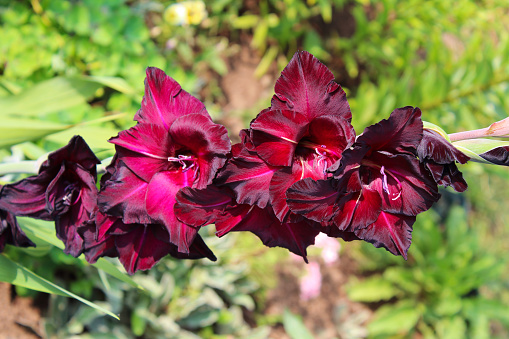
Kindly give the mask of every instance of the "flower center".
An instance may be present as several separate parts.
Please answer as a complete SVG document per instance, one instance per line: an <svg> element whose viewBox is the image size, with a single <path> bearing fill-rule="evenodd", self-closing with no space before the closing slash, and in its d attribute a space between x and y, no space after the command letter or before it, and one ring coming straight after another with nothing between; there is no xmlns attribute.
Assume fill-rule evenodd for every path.
<svg viewBox="0 0 509 339"><path fill-rule="evenodd" d="M180 154L176 157L168 157L168 161L171 162L175 162L179 164L183 172L187 171L192 168L195 167L195 163L196 159L191 155L186 155Z"/></svg>
<svg viewBox="0 0 509 339"><path fill-rule="evenodd" d="M76 183L66 184L64 191L64 195L62 199L63 204L67 206L70 206L76 204L79 200L81 195L81 191ZM78 191L78 196L73 200L73 195L74 197L76 191Z"/></svg>
<svg viewBox="0 0 509 339"><path fill-rule="evenodd" d="M386 170L384 166L381 166L381 168L380 172L382 175L382 185L384 192L394 201L401 197L402 189L401 183L398 179L391 171L387 170ZM397 183L398 192L390 192L387 182L387 174L389 174Z"/></svg>

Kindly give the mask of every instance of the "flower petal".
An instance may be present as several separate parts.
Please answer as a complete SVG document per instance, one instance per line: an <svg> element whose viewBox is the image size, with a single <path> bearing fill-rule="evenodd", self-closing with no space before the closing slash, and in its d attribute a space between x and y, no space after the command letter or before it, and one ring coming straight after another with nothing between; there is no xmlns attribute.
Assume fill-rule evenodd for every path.
<svg viewBox="0 0 509 339"><path fill-rule="evenodd" d="M211 183L217 172L224 164L231 149L231 143L228 137L228 133L225 127L221 125L213 123L209 117L197 114L190 114L175 120L170 129L170 134L175 143L179 144L184 150L188 150L191 154L197 158L199 169L199 177L194 187L199 188L204 188Z"/></svg>
<svg viewBox="0 0 509 339"><path fill-rule="evenodd" d="M318 116L325 115L334 115L350 121L352 117L345 93L341 87L334 80L334 76L330 70L311 54L305 51L300 52L296 52L289 63L282 72L280 77L277 81L275 87L275 94L271 103L271 109L286 110L291 110L303 113L311 119Z"/></svg>
<svg viewBox="0 0 509 339"><path fill-rule="evenodd" d="M134 118L135 121L159 125L168 131L174 120L181 116L189 114L197 113L209 116L203 103L182 89L180 85L173 79L165 74L164 71L154 67L150 67L146 69L145 90L145 94L142 101L141 108L136 114Z"/></svg>
<svg viewBox="0 0 509 339"><path fill-rule="evenodd" d="M416 149L419 145L421 141L423 133L423 125L421 119L421 109L408 106L401 108L395 109L387 120L383 120L373 125L366 128L363 134L358 137L357 142L366 144L370 146L372 151L384 151L392 153L399 153L416 154Z"/></svg>
<svg viewBox="0 0 509 339"><path fill-rule="evenodd" d="M139 123L135 126L127 130L121 131L118 136L110 139L109 142L115 144L118 156L134 173L147 182L149 182L153 175L158 172L163 170L167 170L170 165L167 158L175 153L175 145L167 130L160 126L152 124Z"/></svg>
<svg viewBox="0 0 509 339"><path fill-rule="evenodd" d="M145 200L148 183L138 177L121 161L118 162L116 172L109 180L105 182L98 196L98 204L100 211L112 216L121 217L124 223L137 223L146 224L154 222L149 216L146 209Z"/></svg>
<svg viewBox="0 0 509 339"><path fill-rule="evenodd" d="M305 115L294 111L282 110L266 111L259 114L251 123L251 140L258 155L269 164L273 166L290 166L293 160L296 148L300 140L307 132L309 120Z"/></svg>
<svg viewBox="0 0 509 339"><path fill-rule="evenodd" d="M508 166L509 166L509 148L508 146L505 146L501 147L497 147L487 152L480 154L479 155L479 156L492 163L497 165Z"/></svg>
<svg viewBox="0 0 509 339"><path fill-rule="evenodd" d="M377 248L382 247L386 248L388 251L395 255L400 255L407 259L407 252L411 244L411 238L412 226L416 219L416 216L408 216L389 213L385 212L381 212L377 220L366 228L355 231L355 235L362 239L371 243Z"/></svg>
<svg viewBox="0 0 509 339"><path fill-rule="evenodd" d="M250 152L244 147L237 155L230 159L225 166L219 173L215 182L219 185L224 185L230 187L236 194L236 201L240 204L256 205L261 208L265 208L270 198L269 193L270 182L274 173L279 167L272 166L263 161L256 153ZM236 145L235 149L239 148Z"/></svg>
<svg viewBox="0 0 509 339"><path fill-rule="evenodd" d="M4 250L6 243L18 247L37 247L26 235L19 226L17 222L16 218L13 214L8 212L4 210L0 210L0 254Z"/></svg>
<svg viewBox="0 0 509 339"><path fill-rule="evenodd" d="M417 149L417 154L421 162L428 160L432 160L438 164L448 164L458 162L464 165L470 158L454 147L454 146L438 133L432 130L424 129L423 132L423 138Z"/></svg>
<svg viewBox="0 0 509 339"><path fill-rule="evenodd" d="M162 224L167 228L169 235L169 241L178 246L178 251L184 253L189 253L189 248L199 229L188 226L177 219L174 210L176 195L180 188L188 186L192 183L192 171L182 172L184 171L170 172L166 171L155 174L148 186L146 196L146 204L148 215L157 222Z"/></svg>

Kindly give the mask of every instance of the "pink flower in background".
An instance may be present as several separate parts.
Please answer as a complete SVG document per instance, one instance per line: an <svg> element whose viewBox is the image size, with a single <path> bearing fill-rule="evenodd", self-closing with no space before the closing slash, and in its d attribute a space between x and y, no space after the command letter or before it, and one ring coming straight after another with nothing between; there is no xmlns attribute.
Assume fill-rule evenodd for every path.
<svg viewBox="0 0 509 339"><path fill-rule="evenodd" d="M321 254L322 258L327 265L333 264L335 262L339 259L339 251L341 246L338 240L334 238L329 237L324 233L320 233L315 239L315 246L321 248L322 250Z"/></svg>
<svg viewBox="0 0 509 339"><path fill-rule="evenodd" d="M311 262L306 266L307 274L301 278L300 285L300 299L306 301L317 297L320 295L322 278L319 264L316 262Z"/></svg>

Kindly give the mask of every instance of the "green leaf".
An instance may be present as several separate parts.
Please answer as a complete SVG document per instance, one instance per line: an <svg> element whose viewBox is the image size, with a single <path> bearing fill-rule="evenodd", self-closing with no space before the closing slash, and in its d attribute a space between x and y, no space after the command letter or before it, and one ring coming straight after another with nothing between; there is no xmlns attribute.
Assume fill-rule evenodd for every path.
<svg viewBox="0 0 509 339"><path fill-rule="evenodd" d="M11 260L3 254L0 257L0 280L6 282L42 292L61 295L73 298L114 318L119 320L119 317L111 312L87 300L82 298L63 288L39 276L26 268Z"/></svg>
<svg viewBox="0 0 509 339"><path fill-rule="evenodd" d="M292 339L312 339L314 338L312 334L305 326L301 318L297 316L291 312L286 308L283 315L283 325L286 332Z"/></svg>
<svg viewBox="0 0 509 339"><path fill-rule="evenodd" d="M91 81L111 88L118 91L119 92L127 94L131 94L135 93L134 89L122 78L118 77L98 76L90 76L86 78L84 78Z"/></svg>
<svg viewBox="0 0 509 339"><path fill-rule="evenodd" d="M360 302L377 302L383 300L388 300L398 295L400 291L397 287L393 285L390 281L379 276L371 278L358 282L353 282L347 289L348 296L350 300Z"/></svg>
<svg viewBox="0 0 509 339"><path fill-rule="evenodd" d="M41 82L28 89L27 89L16 95L5 97L0 97L0 112L7 115L13 115L25 117L32 117L48 113L61 111L66 109L86 102L88 98L92 97L96 90L103 86L98 82L92 81L85 77L75 77L73 78L59 77L54 78Z"/></svg>
<svg viewBox="0 0 509 339"><path fill-rule="evenodd" d="M54 133L62 131L70 127L71 126L46 121L25 119L9 118L4 117L0 126L0 148L7 147L24 142L35 140Z"/></svg>
<svg viewBox="0 0 509 339"><path fill-rule="evenodd" d="M371 336L375 336L385 334L385 335L398 334L407 334L417 323L421 314L419 309L411 300L405 300L393 305L385 305L378 309L372 322L368 325L368 329Z"/></svg>
<svg viewBox="0 0 509 339"><path fill-rule="evenodd" d="M449 142L451 142L450 139L448 135L441 127L426 121L423 121L423 128L426 129L432 130L438 133L443 137Z"/></svg>
<svg viewBox="0 0 509 339"><path fill-rule="evenodd" d="M63 250L65 247L62 241L57 238L55 234L55 227L53 222L21 217L18 217L18 223L27 236L31 239L35 239L36 243L39 244L38 240L44 243L52 245ZM124 272L120 271L117 266L103 258L100 258L93 266L118 279L136 288L144 290L144 288L136 282ZM83 262L87 262L82 254L77 260L81 260Z"/></svg>

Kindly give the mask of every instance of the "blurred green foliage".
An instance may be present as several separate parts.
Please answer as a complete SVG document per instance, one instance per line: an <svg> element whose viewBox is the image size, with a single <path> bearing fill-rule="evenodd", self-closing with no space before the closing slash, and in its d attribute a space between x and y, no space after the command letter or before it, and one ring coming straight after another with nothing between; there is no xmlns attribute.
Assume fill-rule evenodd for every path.
<svg viewBox="0 0 509 339"><path fill-rule="evenodd" d="M146 0L70 1L32 0L0 0L0 159L3 163L33 160L65 144L74 133L82 135L102 160L112 155L113 147L105 140L133 124L132 117L140 106L146 66L160 67L182 84L184 89L202 98L215 119L224 118L220 108L227 103L219 81L228 72L230 60L246 45L261 58L255 75L282 69L296 50L307 49L330 67L347 92L358 134L368 125L388 116L394 108L412 104L423 109L423 119L437 124L449 132L484 127L507 116L509 106L509 6L505 0L420 1L374 0L264 0L260 1L224 0L205 1L205 15L196 22L181 25L169 19L168 8L183 1ZM496 319L503 328L509 328L507 312L498 301L509 303L507 264L508 209L508 169L470 164L461 168L469 185L461 204L439 204L436 209L417 218L408 262L366 245L354 256L372 277L360 282L351 281L350 297L358 301L383 303L369 327L374 337L422 335L426 337L493 337L489 327ZM247 337L267 337L267 329L251 330L242 314L263 310L264 292L257 283L269 288L276 284L274 270L284 251L262 249L254 238L239 236L237 245L225 238L216 243L220 264L165 260L149 272L136 274L135 280L147 289L142 292L83 264L78 264L54 248L44 246L32 263L34 252L13 251L10 256L46 278L54 279L70 290L122 314L120 324L89 308L62 297L52 295L46 335L130 338L135 336L223 338L228 335ZM296 318L288 313L280 320L290 329ZM1 183L17 180L19 175L0 176ZM447 193L444 201L457 200L458 195ZM246 124L259 112L253 111L245 116ZM265 322L258 313L254 321Z"/></svg>

